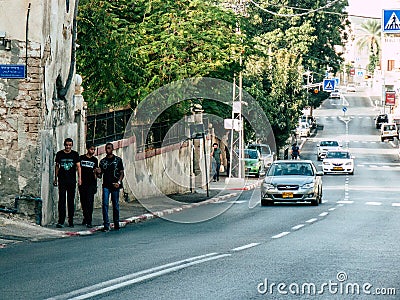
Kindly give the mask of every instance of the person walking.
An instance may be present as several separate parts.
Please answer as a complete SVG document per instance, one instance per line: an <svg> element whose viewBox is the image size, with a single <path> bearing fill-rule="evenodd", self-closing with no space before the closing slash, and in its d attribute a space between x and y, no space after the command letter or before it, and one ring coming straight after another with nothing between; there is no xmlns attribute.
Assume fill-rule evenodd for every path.
<svg viewBox="0 0 400 300"><path fill-rule="evenodd" d="M124 177L124 170L123 163L121 158L113 154L114 147L112 143L107 143L105 147L106 153L106 157L100 160L100 168L98 172L98 177L103 177L102 192L102 209L104 228L103 226L103 231L109 231L110 227L108 212L110 193L113 207L113 214L114 230L119 230L119 196L120 188L122 188L122 180Z"/></svg>
<svg viewBox="0 0 400 300"><path fill-rule="evenodd" d="M220 165L221 167L222 155L221 151L218 147L218 144L214 142L212 151L210 155L211 155L212 159L213 180L215 183L215 181L219 181Z"/></svg>
<svg viewBox="0 0 400 300"><path fill-rule="evenodd" d="M83 218L82 225L87 225L85 226L92 229L92 218L93 212L94 196L97 191L97 178L96 174L98 167L98 159L94 156L95 150L95 146L91 144L87 144L87 153L79 157L79 160L81 168L82 183L79 187L80 200L83 214Z"/></svg>
<svg viewBox="0 0 400 300"><path fill-rule="evenodd" d="M75 209L76 176L78 172L78 185L81 186L81 171L78 152L72 150L73 142L72 138L66 138L64 141L64 149L57 152L55 160L55 178L53 184L54 186L58 186L59 197L58 202L58 222L56 226L58 228L63 228L66 216L66 203L67 201L68 213L68 227L74 227L74 223L73 221Z"/></svg>
<svg viewBox="0 0 400 300"><path fill-rule="evenodd" d="M299 159L300 155L300 149L298 145L296 144L298 143L294 143L291 150L292 150L291 156L293 160L295 160Z"/></svg>

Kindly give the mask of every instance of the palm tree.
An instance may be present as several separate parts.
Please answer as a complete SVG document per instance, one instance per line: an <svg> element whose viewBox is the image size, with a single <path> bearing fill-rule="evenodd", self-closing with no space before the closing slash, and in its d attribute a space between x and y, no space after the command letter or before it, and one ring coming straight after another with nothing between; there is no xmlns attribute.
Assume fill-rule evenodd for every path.
<svg viewBox="0 0 400 300"><path fill-rule="evenodd" d="M380 44L381 38L381 24L376 20L367 20L366 22L362 23L360 28L364 33L357 40L356 44L360 51L366 48L370 49L369 50L369 63L367 67L368 71L373 72L375 68L378 63L381 50Z"/></svg>

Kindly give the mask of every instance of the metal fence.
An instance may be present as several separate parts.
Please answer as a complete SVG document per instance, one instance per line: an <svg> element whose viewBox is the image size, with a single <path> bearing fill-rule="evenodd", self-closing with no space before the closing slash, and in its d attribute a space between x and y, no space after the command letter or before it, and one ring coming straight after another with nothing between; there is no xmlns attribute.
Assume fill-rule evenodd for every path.
<svg viewBox="0 0 400 300"><path fill-rule="evenodd" d="M122 110L102 113L93 115L88 115L87 120L87 131L86 139L88 143L92 143L96 146L102 145L108 142L118 141L133 134L130 132L125 132L132 113L132 109ZM136 125L131 129L136 137L137 151L142 152L150 149L154 149L182 142L188 138L188 129L185 122L178 122L172 125L170 121L163 121L165 122L141 125ZM208 127L208 120L203 120L206 132Z"/></svg>

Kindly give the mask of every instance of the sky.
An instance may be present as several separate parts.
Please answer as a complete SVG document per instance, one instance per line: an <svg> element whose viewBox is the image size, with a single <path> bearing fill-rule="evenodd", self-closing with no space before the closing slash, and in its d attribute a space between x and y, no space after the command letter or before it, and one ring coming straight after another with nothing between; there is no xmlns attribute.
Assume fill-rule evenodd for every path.
<svg viewBox="0 0 400 300"><path fill-rule="evenodd" d="M349 6L347 10L349 14L353 14L358 16L375 17L382 18L382 9L400 9L400 0L348 0Z"/></svg>

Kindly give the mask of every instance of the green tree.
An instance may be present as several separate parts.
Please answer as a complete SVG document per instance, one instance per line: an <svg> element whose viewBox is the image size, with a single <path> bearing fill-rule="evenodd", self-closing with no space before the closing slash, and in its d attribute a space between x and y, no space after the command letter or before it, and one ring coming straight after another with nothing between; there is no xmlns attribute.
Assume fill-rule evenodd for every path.
<svg viewBox="0 0 400 300"><path fill-rule="evenodd" d="M208 76L231 80L234 70L238 68L238 53L240 53L240 36L235 34L236 18L232 12L226 11L214 5L210 1L190 0L140 0L128 0L106 1L100 0L81 0L79 24L79 34L78 71L84 76L85 97L90 106L116 104L130 104L133 108L147 95L158 88L170 82L191 77Z"/></svg>

